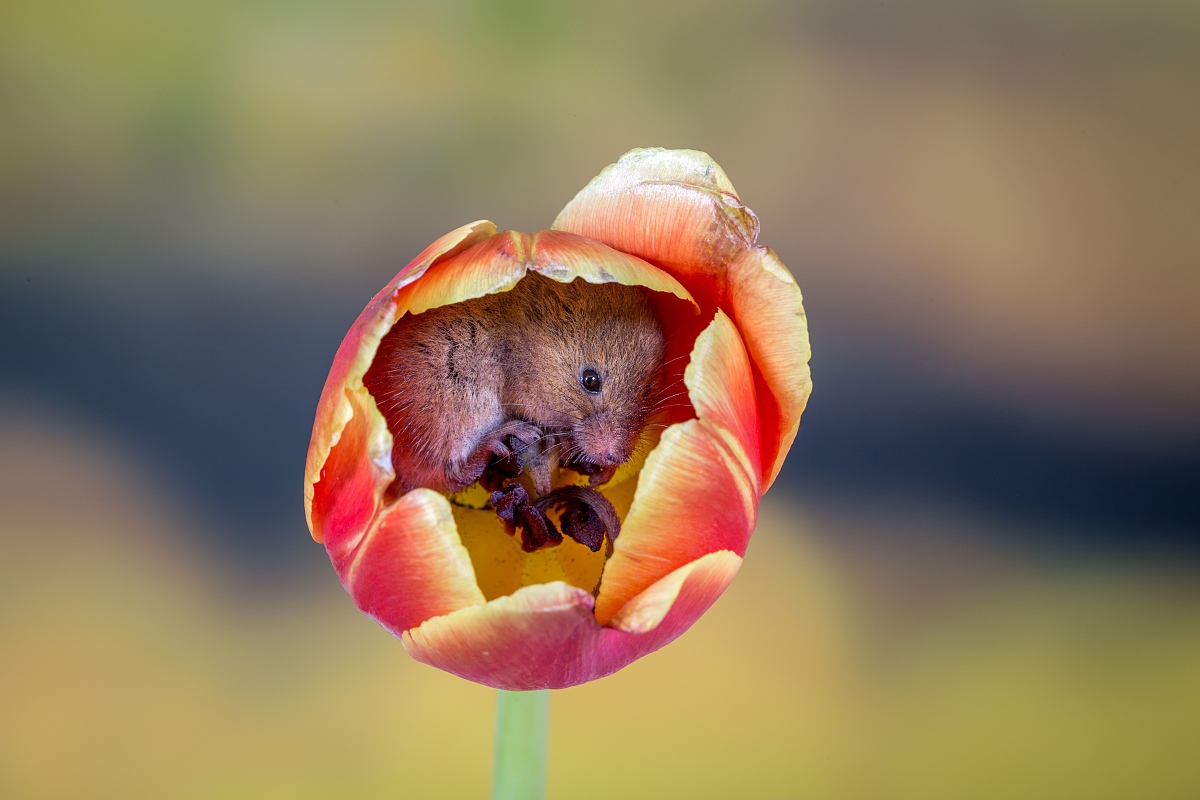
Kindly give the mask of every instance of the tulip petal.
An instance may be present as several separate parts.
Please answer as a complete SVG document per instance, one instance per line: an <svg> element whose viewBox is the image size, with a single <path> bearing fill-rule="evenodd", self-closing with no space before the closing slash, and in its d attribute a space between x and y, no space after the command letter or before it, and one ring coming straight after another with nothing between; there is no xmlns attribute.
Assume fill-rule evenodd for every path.
<svg viewBox="0 0 1200 800"><path fill-rule="evenodd" d="M502 231L470 248L430 266L421 279L402 286L396 293L397 319L406 312L416 314L427 310L510 289L524 276L529 258L530 238L528 234L512 231Z"/></svg>
<svg viewBox="0 0 1200 800"><path fill-rule="evenodd" d="M670 427L648 458L640 476L635 498L605 569L597 602L597 617L602 624L610 619L634 596L671 571L707 553L726 548L742 555L756 519L756 507L762 492L760 443L754 378L746 349L732 320L720 310L696 340L683 378L698 419Z"/></svg>
<svg viewBox="0 0 1200 800"><path fill-rule="evenodd" d="M410 285L440 260L452 257L493 236L496 227L490 221L479 221L459 228L439 238L409 264L377 294L361 313L339 347L319 400L305 466L304 491L306 518L313 538L320 543L324 540L324 513L314 513L314 504L318 505L316 483L328 482L329 486L323 496L328 498L353 471L357 479L362 480L361 463L348 456L333 464L329 463L331 449L337 445L346 426L354 416L361 415L355 434L362 445L368 433L374 438L383 419L369 402L369 407L352 402L351 396L362 389L362 378L369 366L380 340L398 318L393 296L399 287ZM380 492L392 479L390 461L385 458L377 463L384 472L375 474ZM380 443L372 437L370 450L377 450ZM380 419L369 422L364 419L373 412ZM371 502L379 502L376 495Z"/></svg>
<svg viewBox="0 0 1200 800"><path fill-rule="evenodd" d="M442 495L427 489L417 489L406 494L389 506L357 547L340 558L331 553L333 561L345 587L359 608L397 636L431 618L446 615L461 609L484 604L485 599L477 584L470 558L459 537L449 503Z"/></svg>
<svg viewBox="0 0 1200 800"><path fill-rule="evenodd" d="M677 424L664 431L659 444L649 456L639 478L634 500L604 571L596 604L596 618L602 625L609 621L627 602L672 571L707 554L725 549L743 556L756 520L758 499L757 476L749 475L721 429L710 422L700 419Z"/></svg>
<svg viewBox="0 0 1200 800"><path fill-rule="evenodd" d="M688 290L668 273L642 260L602 244L568 233L546 231L530 234L513 231L503 231L473 247L432 265L419 281L406 285L397 292L396 302L401 312L420 313L429 309L511 289L531 269L564 283L580 278L593 283L617 282L672 294L696 306Z"/></svg>
<svg viewBox="0 0 1200 800"><path fill-rule="evenodd" d="M770 488L797 433L801 416L811 392L810 345L801 291L792 276L773 251L766 247L756 247L740 254L729 267L730 309L754 365L759 403L762 440L763 490Z"/></svg>
<svg viewBox="0 0 1200 800"><path fill-rule="evenodd" d="M741 202L725 173L707 154L698 151L652 148L632 150L594 179L560 212L551 229L573 232L663 266L696 292L698 287L691 284L686 276L702 275L718 279L731 259L755 243L759 228L756 216Z"/></svg>
<svg viewBox="0 0 1200 800"><path fill-rule="evenodd" d="M617 282L627 285L639 285L651 290L671 294L690 303L698 310L698 305L685 287L668 273L640 259L612 248L604 244L567 232L548 230L534 234L534 255L530 267L548 277L564 282L580 277L591 283Z"/></svg>
<svg viewBox="0 0 1200 800"><path fill-rule="evenodd" d="M753 213L742 204L727 177L710 157L698 151L633 150L601 173L564 208L552 228L578 233L663 266L681 281L703 302L728 309L743 336L754 367L762 416L761 429L764 488L772 483L794 438L811 389L808 334L800 291L786 268L769 248L754 247L759 227Z"/></svg>
<svg viewBox="0 0 1200 800"><path fill-rule="evenodd" d="M311 529L315 538L324 543L332 558L355 547L378 512L382 499L382 487L389 483L394 475L390 459L391 441L383 416L377 411L373 398L363 386L356 389L344 389L345 406L351 414L336 435L318 479L312 488L313 496L310 506Z"/></svg>
<svg viewBox="0 0 1200 800"><path fill-rule="evenodd" d="M587 592L560 582L533 585L491 602L432 619L402 634L404 647L413 658L478 683L510 691L565 688L608 675L675 639L708 609L736 574L742 559L735 553L723 551L709 554L665 577L629 605L628 630L600 627L593 616L593 597Z"/></svg>
<svg viewBox="0 0 1200 800"><path fill-rule="evenodd" d="M723 591L741 565L742 557L728 550L721 550L706 555L670 573L628 602L610 622L609 627L628 633L643 635L659 628L672 610L681 610L681 596L690 579L693 583L693 588L684 598L685 602L694 603L698 598L712 596L714 600ZM711 584L706 591L696 592L695 582L703 581ZM709 605L705 605L696 616L702 614Z"/></svg>
<svg viewBox="0 0 1200 800"><path fill-rule="evenodd" d="M760 495L761 453L757 398L753 372L747 352L737 328L726 312L718 310L710 324L696 339L691 358L684 374L684 381L697 417L709 422L733 439L727 443L741 463Z"/></svg>

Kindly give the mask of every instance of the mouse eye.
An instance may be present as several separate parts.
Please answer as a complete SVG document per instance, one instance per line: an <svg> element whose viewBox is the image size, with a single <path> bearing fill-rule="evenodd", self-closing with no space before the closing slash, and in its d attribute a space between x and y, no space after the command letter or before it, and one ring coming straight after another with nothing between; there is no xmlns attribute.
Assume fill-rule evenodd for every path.
<svg viewBox="0 0 1200 800"><path fill-rule="evenodd" d="M580 383L584 390L592 394L599 394L602 384L600 376L596 370L591 368L588 368L583 371L580 379Z"/></svg>

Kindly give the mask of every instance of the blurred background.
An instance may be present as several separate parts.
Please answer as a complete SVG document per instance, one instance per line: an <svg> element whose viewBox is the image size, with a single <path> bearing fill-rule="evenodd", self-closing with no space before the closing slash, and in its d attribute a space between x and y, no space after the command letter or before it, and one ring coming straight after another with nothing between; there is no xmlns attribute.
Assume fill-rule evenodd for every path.
<svg viewBox="0 0 1200 800"><path fill-rule="evenodd" d="M590 7L545 2L319 3L52 0L0 5L0 795L8 797L484 797L489 779L493 693L409 661L399 644L354 609L302 519L301 477L315 403L339 340L369 297L434 237L480 217L517 230L540 230L598 170L638 145L705 149L723 166L805 292L813 345L814 394L783 476L769 494L744 570L715 608L678 642L606 680L555 694L549 791L553 797L827 798L1200 797L1200 313L1200 5L1183 0L611 2Z"/></svg>

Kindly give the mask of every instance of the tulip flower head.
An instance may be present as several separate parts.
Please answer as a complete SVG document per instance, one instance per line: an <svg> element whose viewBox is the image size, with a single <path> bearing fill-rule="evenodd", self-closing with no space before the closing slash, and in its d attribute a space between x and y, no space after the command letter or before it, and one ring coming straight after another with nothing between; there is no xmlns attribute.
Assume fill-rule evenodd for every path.
<svg viewBox="0 0 1200 800"><path fill-rule="evenodd" d="M305 508L312 536L324 544L341 581L358 607L398 637L412 657L482 684L509 690L560 688L603 677L677 638L716 600L738 570L755 523L759 500L780 469L810 392L808 336L799 287L772 251L755 244L759 225L716 163L702 152L651 149L631 151L585 187L545 232L497 232L492 222L474 222L441 237L409 264L365 307L338 350L319 403L306 465ZM409 391L401 414L380 388L422 356L411 345L415 331L465 318L470 339L503 330L510 357L498 364L515 393L497 419L510 427L494 438L494 458L440 480L412 468L413 430L447 430L435 393ZM609 381L628 378L627 402L604 407L597 446L578 444L583 434L553 433L522 407L543 406L569 389L539 394L560 361L595 410ZM556 297L570 291L624 298L559 326L541 345L542 329L521 332L517 300L540 285ZM579 371L563 352L583 327L604 331L598 343L625 359L608 370ZM654 367L641 377L630 352ZM451 362L446 379L463 379Z"/></svg>

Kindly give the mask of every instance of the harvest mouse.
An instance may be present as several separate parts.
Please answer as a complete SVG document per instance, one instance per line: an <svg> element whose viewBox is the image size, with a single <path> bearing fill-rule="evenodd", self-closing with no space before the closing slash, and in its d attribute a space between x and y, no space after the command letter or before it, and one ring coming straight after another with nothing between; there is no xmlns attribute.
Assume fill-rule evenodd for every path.
<svg viewBox="0 0 1200 800"><path fill-rule="evenodd" d="M521 470L515 457L523 452L541 498L530 502L518 483L505 489L493 478L493 506L510 527L523 521L527 548L539 546L558 532L537 530L549 504L563 507L564 532L597 549L596 528L601 523L615 539L619 523L609 503L596 491L575 487L550 494L548 458L590 477L593 487L610 479L618 466L631 456L649 414L665 344L663 330L641 288L614 283L592 284L579 279L566 284L530 271L512 289L402 317L383 338L363 382L374 397L395 439L392 457L399 493L423 486L442 492L455 492L479 480L491 466L507 462L508 478Z"/></svg>

